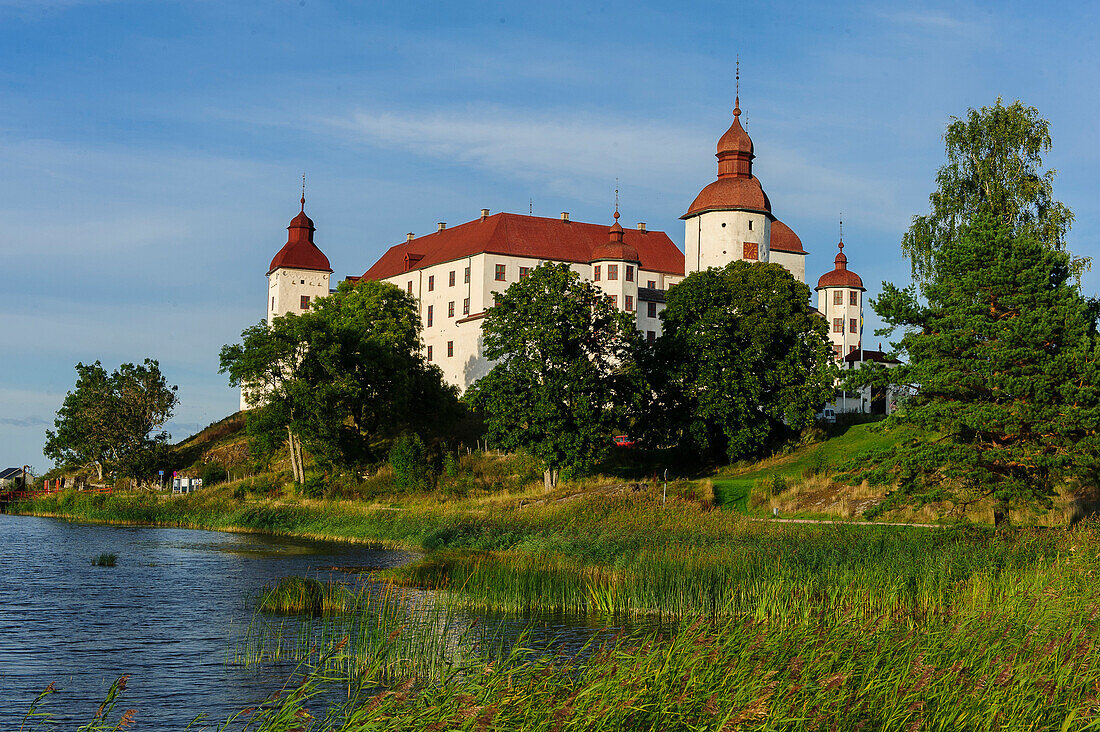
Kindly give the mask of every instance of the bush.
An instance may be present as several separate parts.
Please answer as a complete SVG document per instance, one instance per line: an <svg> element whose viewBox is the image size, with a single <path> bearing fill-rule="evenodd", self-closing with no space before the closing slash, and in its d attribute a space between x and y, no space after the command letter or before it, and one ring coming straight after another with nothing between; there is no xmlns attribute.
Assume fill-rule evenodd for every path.
<svg viewBox="0 0 1100 732"><path fill-rule="evenodd" d="M199 475L202 481L203 487L209 487L225 481L227 477L227 470L217 462L208 462L203 465Z"/></svg>
<svg viewBox="0 0 1100 732"><path fill-rule="evenodd" d="M301 486L301 492L305 497L317 499L324 497L326 484L326 480L324 475L319 473L311 473L306 476L305 481Z"/></svg>
<svg viewBox="0 0 1100 732"><path fill-rule="evenodd" d="M408 491L413 490L426 490L432 485L432 471L428 462L424 443L416 433L405 433L395 441L389 455L389 462L394 472L394 487L398 490Z"/></svg>

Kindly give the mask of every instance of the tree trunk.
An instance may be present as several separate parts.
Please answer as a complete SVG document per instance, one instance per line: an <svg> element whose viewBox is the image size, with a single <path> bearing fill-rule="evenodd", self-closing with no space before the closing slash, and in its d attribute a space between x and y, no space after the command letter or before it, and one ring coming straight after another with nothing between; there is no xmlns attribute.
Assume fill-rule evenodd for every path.
<svg viewBox="0 0 1100 732"><path fill-rule="evenodd" d="M300 462L300 456L297 447L297 440L290 426L288 424L288 447L292 466L293 478L295 482L300 483L304 482Z"/></svg>
<svg viewBox="0 0 1100 732"><path fill-rule="evenodd" d="M554 489L558 482L559 473L558 469L548 469L544 471L544 486L546 491L548 492Z"/></svg>
<svg viewBox="0 0 1100 732"><path fill-rule="evenodd" d="M1009 522L1009 506L1007 502L1003 501L998 501L994 506L993 515L995 528L1000 528L1003 526L1007 526Z"/></svg>
<svg viewBox="0 0 1100 732"><path fill-rule="evenodd" d="M98 481L101 485L103 482L103 464L99 461L95 461L95 465L97 469Z"/></svg>

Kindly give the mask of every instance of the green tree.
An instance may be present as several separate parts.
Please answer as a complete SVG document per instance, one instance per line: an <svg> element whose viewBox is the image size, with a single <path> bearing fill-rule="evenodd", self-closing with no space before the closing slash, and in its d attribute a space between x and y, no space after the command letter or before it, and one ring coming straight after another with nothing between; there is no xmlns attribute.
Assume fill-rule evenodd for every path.
<svg viewBox="0 0 1100 732"><path fill-rule="evenodd" d="M483 321L485 355L497 362L489 373L470 388L467 399L484 414L491 442L507 450L527 449L543 462L547 488L555 486L560 468L588 469L608 452L613 432L621 421L636 388L634 354L641 343L630 314L616 310L615 303L594 286L583 281L567 264L548 263L536 268L499 295Z"/></svg>
<svg viewBox="0 0 1100 732"><path fill-rule="evenodd" d="M902 290L888 283L873 305L888 326L906 329L898 347L909 359L894 371L899 382L920 385L893 420L922 427L933 439L913 439L896 447L893 456L872 473L898 485L878 510L943 501L962 510L979 501L994 501L995 523L1001 524L1016 505L1049 508L1058 485L1071 478L1095 479L1100 402L1100 375L1098 371L1097 304L1082 297L1073 278L1073 262L1067 253L1052 249L1033 232L1014 228L1005 218L985 211L932 252L921 303L913 287Z"/></svg>
<svg viewBox="0 0 1100 732"><path fill-rule="evenodd" d="M733 461L762 452L767 445L811 423L823 404L833 395L837 369L831 362L826 322L809 307L809 287L795 279L785 268L777 264L736 261L725 267L693 273L668 291L666 307L662 313L663 332L645 362L652 394L649 417L645 421L650 427L651 439L678 444L714 459Z"/></svg>
<svg viewBox="0 0 1100 732"><path fill-rule="evenodd" d="M262 323L242 332L242 343L223 347L220 370L229 374L231 383L242 387L262 405L254 417L274 445L278 431L286 431L299 482L305 478L300 448L304 446L323 465L353 469L379 457L379 443L407 430L436 435L444 433L459 416L456 390L444 383L439 368L426 363L421 353L420 320L415 300L394 285L366 280L358 283L342 282L334 294L318 300L308 313L278 317L268 326Z"/></svg>
<svg viewBox="0 0 1100 732"><path fill-rule="evenodd" d="M961 230L978 216L987 213L997 217L1014 231L1031 236L1052 250L1065 251L1065 235L1073 221L1073 213L1053 196L1054 170L1043 170L1042 156L1051 148L1050 124L1034 109L1017 101L1006 107L999 98L994 106L970 110L965 120L953 118L944 135L948 162L938 171L937 190L930 195L930 214L914 217L902 243L902 253L910 259L914 278L923 282L933 276L932 267L936 250L958 241ZM1078 276L1090 267L1090 258L1079 257L1070 259L1072 273Z"/></svg>
<svg viewBox="0 0 1100 732"><path fill-rule="evenodd" d="M176 386L169 386L156 361L147 359L140 365L125 363L109 375L98 361L90 365L76 364L77 378L74 389L67 394L55 420L55 430L47 430L44 454L65 468L95 465L100 482L106 469L128 477L141 477L149 473L159 452L170 436L160 429L170 418L177 403Z"/></svg>

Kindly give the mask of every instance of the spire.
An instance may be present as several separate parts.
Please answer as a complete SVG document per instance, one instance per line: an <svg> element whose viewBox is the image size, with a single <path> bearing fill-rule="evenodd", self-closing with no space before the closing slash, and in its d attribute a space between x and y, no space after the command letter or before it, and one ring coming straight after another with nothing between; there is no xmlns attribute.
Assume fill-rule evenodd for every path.
<svg viewBox="0 0 1100 732"><path fill-rule="evenodd" d="M742 126L739 118L742 112L739 99L739 89L740 81L738 56L735 75L735 106L733 110L734 119L730 127L722 136L718 142L716 155L719 161L718 166L718 178L752 178L752 161L754 157L753 142Z"/></svg>
<svg viewBox="0 0 1100 732"><path fill-rule="evenodd" d="M734 117L736 118L740 116L741 112L739 105L739 53L736 58L735 87L735 106L733 110Z"/></svg>
<svg viewBox="0 0 1100 732"><path fill-rule="evenodd" d="M838 247L839 251L834 260L835 268L837 270L847 270L847 256L843 253L844 245L842 240L838 242Z"/></svg>
<svg viewBox="0 0 1100 732"><path fill-rule="evenodd" d="M618 221L620 217L619 206L619 198L618 179L616 179L615 198L615 208L613 216L614 222L609 231L609 241L613 243L623 243L624 231Z"/></svg>
<svg viewBox="0 0 1100 732"><path fill-rule="evenodd" d="M300 211L304 214L305 194L306 175L303 172L302 179L302 192L300 201L301 207Z"/></svg>

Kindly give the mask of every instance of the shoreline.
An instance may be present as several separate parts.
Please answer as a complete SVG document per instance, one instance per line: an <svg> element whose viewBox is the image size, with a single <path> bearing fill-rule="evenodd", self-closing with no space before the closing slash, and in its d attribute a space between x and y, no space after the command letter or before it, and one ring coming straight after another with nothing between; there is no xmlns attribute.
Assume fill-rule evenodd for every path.
<svg viewBox="0 0 1100 732"><path fill-rule="evenodd" d="M35 511L16 511L5 515L50 518L78 523L155 528L173 528L212 531L227 533L263 535L370 546L375 546L379 548L412 551L425 551L422 547L396 540L380 539L372 539L343 535L329 535L232 525L220 526L211 524L153 521L147 521L90 517L75 514Z"/></svg>

